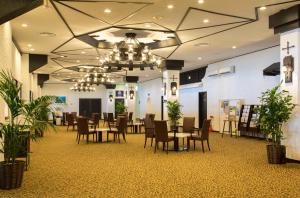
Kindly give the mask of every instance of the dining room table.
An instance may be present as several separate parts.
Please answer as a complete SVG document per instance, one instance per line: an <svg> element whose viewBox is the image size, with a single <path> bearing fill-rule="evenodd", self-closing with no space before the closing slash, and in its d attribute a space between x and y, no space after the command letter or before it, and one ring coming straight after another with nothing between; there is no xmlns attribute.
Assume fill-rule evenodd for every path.
<svg viewBox="0 0 300 198"><path fill-rule="evenodd" d="M169 137L174 137L174 146L173 150L168 150L170 151L174 151L178 152L182 151L186 151L189 149L186 147L180 147L179 143L179 139L183 139L191 136L191 134L190 133L186 133L180 132L178 131L178 127L176 127L172 129L168 134Z"/></svg>

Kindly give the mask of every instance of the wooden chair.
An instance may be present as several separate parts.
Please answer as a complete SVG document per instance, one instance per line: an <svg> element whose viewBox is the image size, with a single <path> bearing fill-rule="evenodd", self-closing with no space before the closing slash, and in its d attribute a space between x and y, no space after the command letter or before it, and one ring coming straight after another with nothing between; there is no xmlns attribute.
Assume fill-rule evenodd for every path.
<svg viewBox="0 0 300 198"><path fill-rule="evenodd" d="M97 128L98 127L99 129L100 114L98 113L92 113L92 117L90 121L89 120L89 125L93 128Z"/></svg>
<svg viewBox="0 0 300 198"><path fill-rule="evenodd" d="M199 141L201 141L202 145L202 150L204 154L204 148L203 141L207 140L205 141L207 141L208 148L210 152L209 139L209 129L211 122L211 120L204 120L202 127L201 134L200 133L199 129L197 134L191 134L190 138L189 136L188 139L188 150L190 147L190 140L193 140L194 142L194 149L195 151L196 143L195 145L196 140Z"/></svg>
<svg viewBox="0 0 300 198"><path fill-rule="evenodd" d="M120 144L120 134L124 135L123 136L124 141L126 142L125 136L127 124L127 121L125 116L118 116L117 119L116 124L111 124L113 123L109 122L108 121L109 129L107 132L107 142L109 142L109 134L113 134L114 136L114 142L116 139L117 136Z"/></svg>
<svg viewBox="0 0 300 198"><path fill-rule="evenodd" d="M195 129L195 117L184 117L183 120L182 132L185 133L194 133ZM184 137L183 139L183 146L184 144Z"/></svg>
<svg viewBox="0 0 300 198"><path fill-rule="evenodd" d="M107 122L110 123L108 122L113 123L115 122L115 121L113 113L107 113Z"/></svg>
<svg viewBox="0 0 300 198"><path fill-rule="evenodd" d="M155 131L155 146L154 153L156 153L156 150L158 147L159 142L163 142L163 144L167 143L167 155L168 153L168 144L170 141L174 141L174 137L170 137L168 136L167 121L154 121ZM164 151L164 147L163 145L163 149Z"/></svg>
<svg viewBox="0 0 300 198"><path fill-rule="evenodd" d="M148 114L150 115L146 117L144 121L145 127L145 139L144 148L146 147L147 139L150 138L151 138L151 146L152 148L153 140L155 137L155 131L154 122L155 114Z"/></svg>
<svg viewBox="0 0 300 198"><path fill-rule="evenodd" d="M75 121L77 121L77 116L78 118L77 113L78 112L71 112L72 115Z"/></svg>
<svg viewBox="0 0 300 198"><path fill-rule="evenodd" d="M73 114L68 114L67 117L67 123L68 121L67 130L68 132L69 126L73 126L73 132L75 130L75 126L77 126L77 121L75 121L75 117L74 119Z"/></svg>
<svg viewBox="0 0 300 198"><path fill-rule="evenodd" d="M88 126L88 120L87 118L79 117L78 120L78 130L77 137L78 143L79 145L81 135L83 135L83 138L85 134L86 136L86 141L87 145L89 141L89 135L93 134L93 140L94 142L94 137L96 134L96 141L97 139L97 133L94 129L90 130Z"/></svg>

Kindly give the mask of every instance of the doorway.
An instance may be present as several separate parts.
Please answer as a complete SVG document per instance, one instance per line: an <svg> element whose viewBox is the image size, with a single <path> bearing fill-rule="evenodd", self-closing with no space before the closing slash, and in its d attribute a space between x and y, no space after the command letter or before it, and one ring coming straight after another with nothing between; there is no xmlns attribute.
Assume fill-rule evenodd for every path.
<svg viewBox="0 0 300 198"><path fill-rule="evenodd" d="M199 109L198 111L199 113L198 118L199 118L198 120L199 128L201 128L204 120L207 119L207 92L199 92L199 106L198 104Z"/></svg>
<svg viewBox="0 0 300 198"><path fill-rule="evenodd" d="M96 99L80 98L79 101L79 115L85 117L91 117L92 113L99 113L101 118L101 109L102 103L100 98Z"/></svg>

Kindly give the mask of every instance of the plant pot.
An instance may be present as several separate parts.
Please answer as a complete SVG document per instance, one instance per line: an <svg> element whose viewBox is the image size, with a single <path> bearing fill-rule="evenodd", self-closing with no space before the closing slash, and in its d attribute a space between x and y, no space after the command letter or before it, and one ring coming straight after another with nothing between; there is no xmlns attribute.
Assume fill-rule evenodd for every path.
<svg viewBox="0 0 300 198"><path fill-rule="evenodd" d="M271 144L273 145L267 145L267 150L268 162L271 164L285 164L286 162L286 147L282 145L275 145Z"/></svg>
<svg viewBox="0 0 300 198"><path fill-rule="evenodd" d="M5 164L7 163L3 161L1 162L0 163L0 189L3 189L8 190L17 188L21 187L23 176L24 171L25 163L24 161L15 161L15 164Z"/></svg>

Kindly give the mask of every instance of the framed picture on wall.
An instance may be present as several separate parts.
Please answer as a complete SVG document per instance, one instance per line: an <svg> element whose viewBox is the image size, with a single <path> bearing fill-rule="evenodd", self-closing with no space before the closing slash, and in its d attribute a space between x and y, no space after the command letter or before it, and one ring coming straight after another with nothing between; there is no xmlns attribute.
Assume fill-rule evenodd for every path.
<svg viewBox="0 0 300 198"><path fill-rule="evenodd" d="M123 97L124 97L124 91L122 90L116 90L115 95L115 97L120 97L118 98Z"/></svg>

